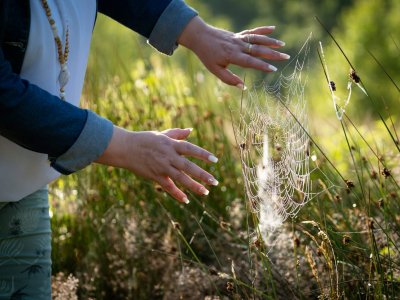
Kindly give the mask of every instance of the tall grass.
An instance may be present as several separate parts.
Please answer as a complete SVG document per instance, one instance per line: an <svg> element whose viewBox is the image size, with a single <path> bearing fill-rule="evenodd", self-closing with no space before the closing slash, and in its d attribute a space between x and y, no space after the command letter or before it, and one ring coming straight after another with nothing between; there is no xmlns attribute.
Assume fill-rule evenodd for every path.
<svg viewBox="0 0 400 300"><path fill-rule="evenodd" d="M124 170L94 165L81 172L61 179L51 186L53 241L53 273L73 274L78 280L78 293L81 299L282 299L395 299L400 292L399 191L399 159L396 123L387 111L379 112L383 117L368 127L348 115L340 121L331 119L341 127L328 137L312 133L320 168L339 188L326 189L325 177L315 173L316 189L325 191L305 207L296 218L289 221L276 236L273 248L266 247L257 231L257 218L251 211L245 198L239 155L232 131L229 109L231 105L239 105L240 91L224 86L207 74L194 57L184 50L178 50L176 60L185 64L174 63L168 58L145 50L144 41L116 28L114 24L100 17L97 24L83 98L84 105L109 118L116 124L132 130L161 130L172 127L195 127L189 140L212 151L220 160L216 167L198 163L215 175L221 185L212 188L208 198L189 194L190 206L182 205L172 199L156 185L135 176ZM115 40L109 47L102 43L103 39ZM327 107L331 103L327 87Z"/></svg>

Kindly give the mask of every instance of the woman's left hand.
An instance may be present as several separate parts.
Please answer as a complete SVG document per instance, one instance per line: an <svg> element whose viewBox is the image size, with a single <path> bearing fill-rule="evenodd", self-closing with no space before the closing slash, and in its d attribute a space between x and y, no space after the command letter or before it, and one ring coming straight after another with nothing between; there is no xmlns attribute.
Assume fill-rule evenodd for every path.
<svg viewBox="0 0 400 300"><path fill-rule="evenodd" d="M187 25L178 40L178 43L188 48L193 51L207 68L211 72L227 84L236 86L243 88L243 81L229 70L228 66L232 64L248 68L251 68L267 72L277 71L277 68L263 60L286 60L291 56L272 49L280 48L286 44L282 41L266 36L274 31L275 26L265 26L243 31L239 33L234 33L216 28L207 24L199 17L195 17Z"/></svg>

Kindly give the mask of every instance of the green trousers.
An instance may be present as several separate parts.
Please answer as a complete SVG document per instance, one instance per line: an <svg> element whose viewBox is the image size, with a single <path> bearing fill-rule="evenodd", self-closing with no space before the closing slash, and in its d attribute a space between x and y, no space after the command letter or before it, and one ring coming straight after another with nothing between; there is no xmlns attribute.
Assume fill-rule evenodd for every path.
<svg viewBox="0 0 400 300"><path fill-rule="evenodd" d="M0 300L24 299L47 300L51 300L51 234L49 212L48 193L47 189L42 189L16 202L0 203Z"/></svg>

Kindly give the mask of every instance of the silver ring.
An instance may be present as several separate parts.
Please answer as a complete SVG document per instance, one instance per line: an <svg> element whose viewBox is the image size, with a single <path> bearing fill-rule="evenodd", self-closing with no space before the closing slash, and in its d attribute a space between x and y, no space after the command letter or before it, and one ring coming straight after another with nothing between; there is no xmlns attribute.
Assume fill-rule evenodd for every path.
<svg viewBox="0 0 400 300"><path fill-rule="evenodd" d="M246 46L245 53L246 53L250 55L251 55L252 49L253 44L249 43L247 43L247 48Z"/></svg>

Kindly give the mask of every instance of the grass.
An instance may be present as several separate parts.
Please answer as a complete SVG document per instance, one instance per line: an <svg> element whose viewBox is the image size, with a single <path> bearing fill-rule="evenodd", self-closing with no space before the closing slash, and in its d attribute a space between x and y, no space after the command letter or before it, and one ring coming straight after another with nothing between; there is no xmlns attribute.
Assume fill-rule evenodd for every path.
<svg viewBox="0 0 400 300"><path fill-rule="evenodd" d="M175 62L144 49L144 42L101 17L96 29L83 99L84 105L111 119L114 123L132 130L161 130L171 127L195 127L189 140L212 151L220 160L217 166L200 164L216 176L221 185L212 188L209 196L205 198L190 194L191 204L187 206L177 203L151 182L138 178L126 171L97 165L57 181L51 187L53 239L53 271L75 276L57 275L54 288L69 289L83 299L341 299L395 299L400 292L399 190L400 160L396 122L387 111L379 111L380 118L367 125L347 114L338 122L333 109L331 122L338 128L327 135L313 132L313 123L310 134L321 170L338 188L326 189L325 177L317 173L313 179L317 190L326 190L304 207L296 218L288 220L276 236L272 248L266 246L257 232L257 216L253 214L245 198L240 161L231 126L230 107L240 105L240 91L224 86L209 75L190 53L179 50ZM96 32L102 32L102 39L111 38L120 48L105 47ZM328 92L326 107L331 107ZM388 85L397 83L389 78ZM365 101L382 101L377 98ZM251 82L249 73L246 81Z"/></svg>

